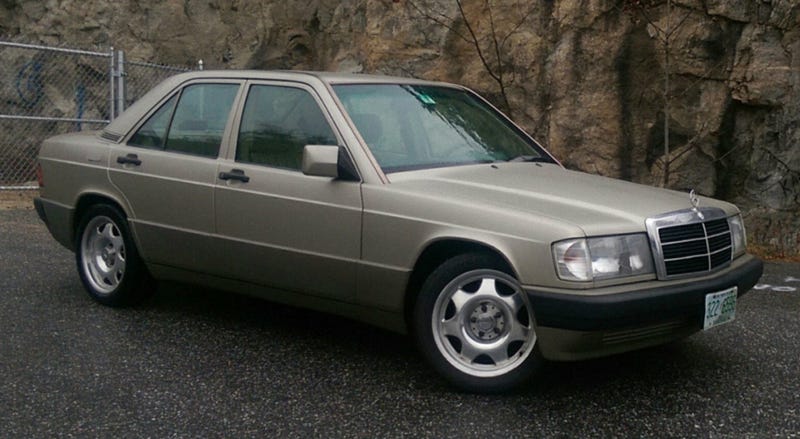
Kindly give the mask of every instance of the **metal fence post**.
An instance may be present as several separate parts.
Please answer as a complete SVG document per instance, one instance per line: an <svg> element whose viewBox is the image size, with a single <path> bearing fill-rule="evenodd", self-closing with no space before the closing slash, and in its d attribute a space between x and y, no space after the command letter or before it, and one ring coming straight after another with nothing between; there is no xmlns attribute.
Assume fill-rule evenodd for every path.
<svg viewBox="0 0 800 439"><path fill-rule="evenodd" d="M117 114L121 114L125 108L126 91L125 76L126 76L125 69L125 63L124 52L121 50L117 50L117 93L116 97L117 101Z"/></svg>
<svg viewBox="0 0 800 439"><path fill-rule="evenodd" d="M116 116L115 109L115 79L116 75L115 64L115 51L113 45L110 49L109 66L109 83L110 87L109 92L109 120L114 120Z"/></svg>

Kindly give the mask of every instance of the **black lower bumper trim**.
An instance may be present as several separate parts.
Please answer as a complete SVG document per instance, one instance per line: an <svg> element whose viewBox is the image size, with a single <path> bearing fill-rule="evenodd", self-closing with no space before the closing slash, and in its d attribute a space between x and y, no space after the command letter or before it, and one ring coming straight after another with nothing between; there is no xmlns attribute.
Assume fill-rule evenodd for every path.
<svg viewBox="0 0 800 439"><path fill-rule="evenodd" d="M41 199L37 197L33 201L35 209L41 221L47 224L47 217L45 212L43 203Z"/></svg>
<svg viewBox="0 0 800 439"><path fill-rule="evenodd" d="M755 286L763 271L763 262L754 258L735 269L716 278L630 292L593 296L545 292L525 288L532 305L538 325L556 328L583 331L617 329L679 318L690 318L702 326L705 297L707 293L714 292L737 286L739 297Z"/></svg>

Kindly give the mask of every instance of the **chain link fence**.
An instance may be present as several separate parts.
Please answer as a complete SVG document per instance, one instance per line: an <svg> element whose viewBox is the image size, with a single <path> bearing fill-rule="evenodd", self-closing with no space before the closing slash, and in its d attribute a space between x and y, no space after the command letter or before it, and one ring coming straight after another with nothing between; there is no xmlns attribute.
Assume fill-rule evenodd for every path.
<svg viewBox="0 0 800 439"><path fill-rule="evenodd" d="M0 189L24 189L37 187L35 171L39 147L45 138L67 132L100 129L133 102L166 77L190 69L125 60L123 51L111 49L107 52L79 50L26 44L0 40L0 153Z"/></svg>
<svg viewBox="0 0 800 439"><path fill-rule="evenodd" d="M190 70L186 68L134 61L125 61L123 70L125 83L124 100L124 109L141 97L152 88L166 78L172 75Z"/></svg>

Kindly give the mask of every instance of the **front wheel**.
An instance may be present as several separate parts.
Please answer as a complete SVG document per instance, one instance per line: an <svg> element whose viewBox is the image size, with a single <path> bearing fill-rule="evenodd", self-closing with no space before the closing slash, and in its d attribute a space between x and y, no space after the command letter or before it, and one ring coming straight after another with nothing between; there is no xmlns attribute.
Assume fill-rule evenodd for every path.
<svg viewBox="0 0 800 439"><path fill-rule="evenodd" d="M76 236L76 259L78 271L83 285L91 297L102 304L112 306L122 306L134 304L149 296L153 290L150 278L133 242L124 217L117 208L107 205L102 204L91 206L81 217Z"/></svg>
<svg viewBox="0 0 800 439"><path fill-rule="evenodd" d="M455 386L463 390L486 393L502 392L520 385L531 377L542 360L536 345L537 341L532 309L517 280L502 270L496 258L481 254L468 254L455 257L445 262L432 273L424 284L414 312L414 329L421 351L436 370Z"/></svg>

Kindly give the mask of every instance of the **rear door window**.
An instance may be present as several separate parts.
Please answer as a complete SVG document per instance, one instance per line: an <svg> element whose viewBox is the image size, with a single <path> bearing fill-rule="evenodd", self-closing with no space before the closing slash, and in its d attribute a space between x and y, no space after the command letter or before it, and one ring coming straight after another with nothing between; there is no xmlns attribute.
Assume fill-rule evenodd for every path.
<svg viewBox="0 0 800 439"><path fill-rule="evenodd" d="M194 84L185 87L179 94L169 99L130 139L129 145L160 148L169 151L208 157L217 157L225 128L230 115L230 111L240 84Z"/></svg>

